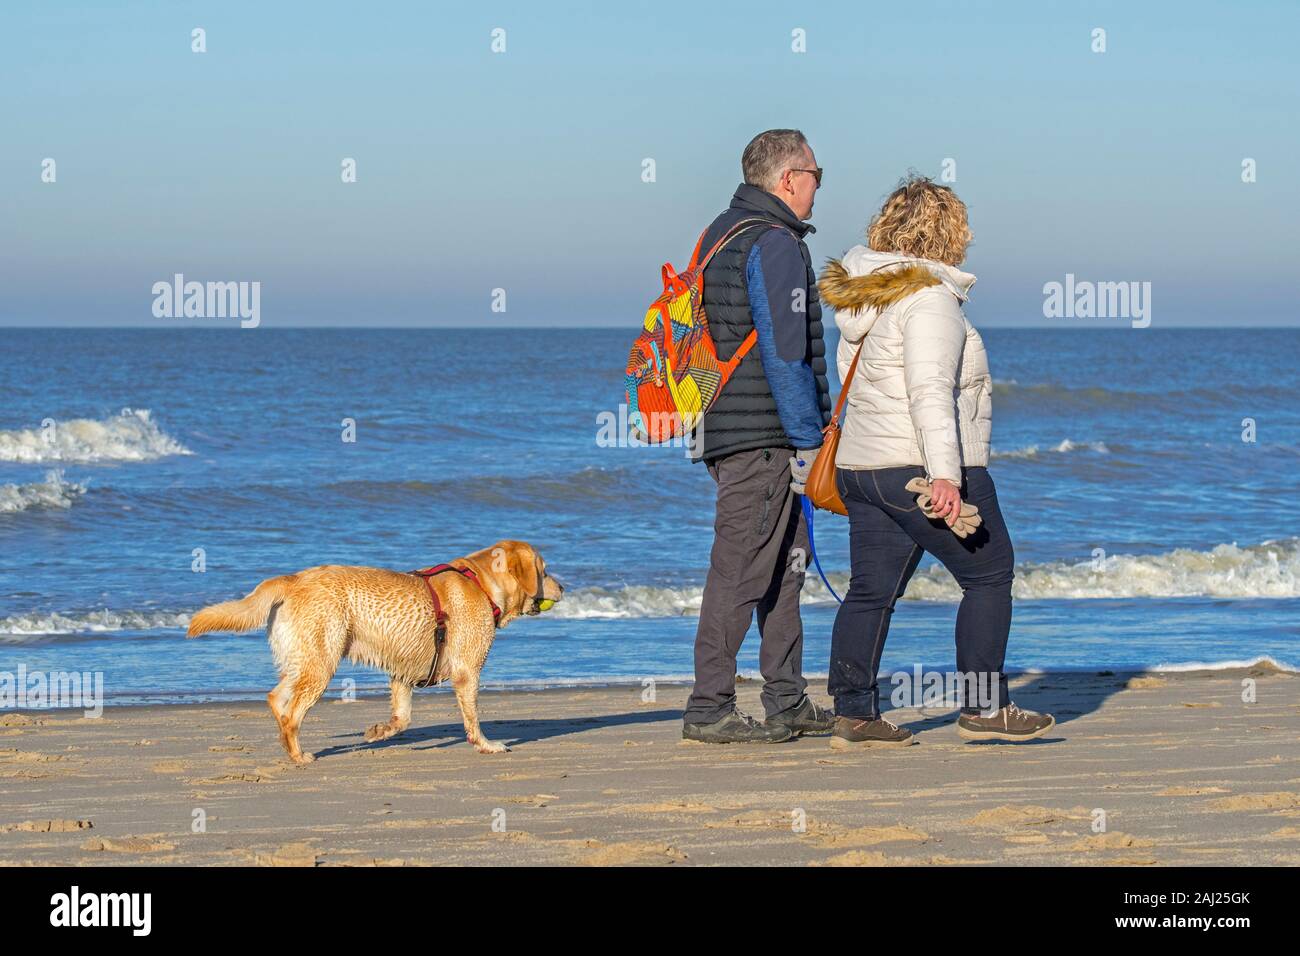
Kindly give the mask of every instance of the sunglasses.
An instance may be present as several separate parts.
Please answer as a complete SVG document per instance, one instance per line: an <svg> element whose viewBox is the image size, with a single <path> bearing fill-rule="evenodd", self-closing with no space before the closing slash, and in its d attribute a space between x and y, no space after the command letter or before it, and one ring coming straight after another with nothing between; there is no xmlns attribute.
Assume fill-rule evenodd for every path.
<svg viewBox="0 0 1300 956"><path fill-rule="evenodd" d="M819 187L822 183L824 169L821 166L814 169L805 169L793 168L789 171L796 172L804 172L813 174Z"/></svg>

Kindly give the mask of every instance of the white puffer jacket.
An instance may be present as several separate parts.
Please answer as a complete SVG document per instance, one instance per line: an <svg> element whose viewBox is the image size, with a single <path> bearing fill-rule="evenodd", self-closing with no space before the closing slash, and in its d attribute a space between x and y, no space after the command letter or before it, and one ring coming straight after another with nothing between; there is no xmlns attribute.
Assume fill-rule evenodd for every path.
<svg viewBox="0 0 1300 956"><path fill-rule="evenodd" d="M834 308L841 338L836 355L840 380L844 380L859 344L866 343L847 400L847 410L835 464L845 469L873 469L912 465L924 466L929 479L942 478L959 485L962 466L987 466L990 446L992 382L982 339L960 309L976 277L943 263L855 246L840 261L832 260L818 285L822 300Z"/></svg>

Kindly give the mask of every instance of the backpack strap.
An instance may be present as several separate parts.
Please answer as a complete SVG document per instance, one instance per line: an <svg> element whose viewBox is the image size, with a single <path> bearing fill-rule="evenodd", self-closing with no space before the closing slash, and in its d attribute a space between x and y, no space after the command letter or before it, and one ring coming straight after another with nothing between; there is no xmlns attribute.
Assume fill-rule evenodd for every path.
<svg viewBox="0 0 1300 956"><path fill-rule="evenodd" d="M779 228L786 228L765 218L750 217L735 224L720 237L708 251L701 262L700 251L708 231L707 227L699 236L686 271L693 276L698 277L716 253L742 230L756 224L766 224ZM677 365L677 356L672 334L671 322L666 305L660 304L660 310L663 335L662 352L670 366ZM663 277L666 288L671 280L676 280L682 273L672 272L670 263L663 266ZM742 346L745 352L749 348ZM743 351L739 356L743 358Z"/></svg>
<svg viewBox="0 0 1300 956"><path fill-rule="evenodd" d="M780 224L765 218L751 217L740 221L732 226L723 236L719 238L706 254L703 261L699 261L699 252L708 228L700 236L688 268L693 271L698 268L702 269L707 266L715 254L721 250L724 246L742 230L756 224L766 224L775 228L788 228Z"/></svg>
<svg viewBox="0 0 1300 956"><path fill-rule="evenodd" d="M757 340L757 330L752 328L750 332L746 337L731 358L722 364L725 370L725 377L729 378L733 373L745 356L752 348Z"/></svg>
<svg viewBox="0 0 1300 956"><path fill-rule="evenodd" d="M705 237L708 231L708 226L700 235L694 248L690 259L688 263L688 271L695 268L698 263L701 248Z"/></svg>
<svg viewBox="0 0 1300 956"><path fill-rule="evenodd" d="M691 262L691 269L704 269L715 255L733 238L751 225L762 224L775 228L789 229L788 227L765 218L752 217L738 222L721 237L708 252L703 261L697 263L699 250L707 230L701 235ZM729 378L757 341L757 330L753 328L730 359L722 363L725 378Z"/></svg>

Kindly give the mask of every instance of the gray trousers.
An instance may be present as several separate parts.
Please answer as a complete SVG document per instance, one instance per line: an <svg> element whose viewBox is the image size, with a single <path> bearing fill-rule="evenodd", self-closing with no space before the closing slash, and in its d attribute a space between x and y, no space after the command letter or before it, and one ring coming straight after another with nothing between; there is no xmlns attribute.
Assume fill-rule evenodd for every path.
<svg viewBox="0 0 1300 956"><path fill-rule="evenodd" d="M801 703L806 685L802 672L803 635L799 604L809 552L807 528L797 496L790 488L790 449L774 448L737 452L709 462L706 467L717 485L715 533L695 644L695 684L684 715L686 723L711 723L722 718L735 708L736 657L756 611L760 638L760 669L765 682L761 697L768 718Z"/></svg>

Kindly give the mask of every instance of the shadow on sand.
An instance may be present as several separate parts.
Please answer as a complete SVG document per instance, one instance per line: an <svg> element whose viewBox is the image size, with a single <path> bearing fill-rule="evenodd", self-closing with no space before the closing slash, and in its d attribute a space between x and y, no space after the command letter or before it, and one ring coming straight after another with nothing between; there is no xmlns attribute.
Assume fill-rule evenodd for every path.
<svg viewBox="0 0 1300 956"><path fill-rule="evenodd" d="M1024 708L1054 714L1058 728L1099 709L1105 701L1125 687L1129 679L1142 672L1095 672L1043 673L1028 675L1028 680L1015 688L1013 699ZM564 737L602 728L681 721L682 712L675 708L594 716L483 721L482 725L485 736L512 747L545 739ZM356 739L351 742L337 744L316 753L320 757L368 748L399 746L416 750L437 749L465 744L464 726L457 721L410 728L388 739L371 743L363 740L361 730L348 734L336 735L335 739ZM958 711L953 708L927 714L903 724L915 734L953 725ZM1009 746L1042 745L1063 742L1065 738L1054 733L1033 741L1021 743L990 741L975 744L981 746ZM890 688L887 675L881 674L881 702L887 701ZM664 732L676 738L679 729L674 726Z"/></svg>
<svg viewBox="0 0 1300 956"><path fill-rule="evenodd" d="M681 720L681 711L670 709L568 718L536 718L481 721L482 732L490 739L512 747L545 739L567 736L594 729ZM396 745L416 750L436 749L465 744L465 732L461 721L410 728L386 740L370 743L362 739L362 731L336 736L344 738L358 737L357 743L336 745L317 752L317 758L364 748L379 748Z"/></svg>
<svg viewBox="0 0 1300 956"><path fill-rule="evenodd" d="M1023 708L1054 715L1057 729L1100 708L1106 700L1123 689L1131 677L1138 676L1139 672L1082 672L1028 674L1028 680L1014 688L1011 698ZM937 712L933 711L904 725L914 734L954 724L959 713L956 707ZM971 744L981 746L1017 746L1050 744L1065 741L1063 737L1051 733L1044 737L1021 743L1006 741L985 741ZM888 698L889 687L881 674L881 702Z"/></svg>

